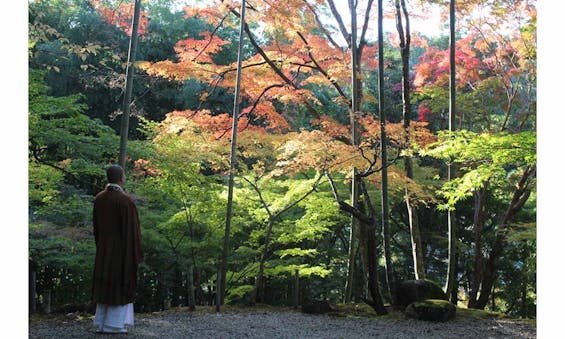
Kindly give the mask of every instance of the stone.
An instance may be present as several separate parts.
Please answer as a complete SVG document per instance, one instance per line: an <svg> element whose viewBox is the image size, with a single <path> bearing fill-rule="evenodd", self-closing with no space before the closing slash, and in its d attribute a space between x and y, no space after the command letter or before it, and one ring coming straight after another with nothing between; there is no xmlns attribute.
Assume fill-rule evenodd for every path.
<svg viewBox="0 0 565 339"><path fill-rule="evenodd" d="M404 308L414 302L429 299L436 299L449 300L440 286L431 280L423 279L418 280L410 280L404 281L398 286L396 296L396 303Z"/></svg>
<svg viewBox="0 0 565 339"><path fill-rule="evenodd" d="M414 302L407 306L404 313L407 317L420 320L440 322L444 322L453 319L456 314L456 306L449 302L449 301L437 299L427 299L429 300L418 301Z"/></svg>

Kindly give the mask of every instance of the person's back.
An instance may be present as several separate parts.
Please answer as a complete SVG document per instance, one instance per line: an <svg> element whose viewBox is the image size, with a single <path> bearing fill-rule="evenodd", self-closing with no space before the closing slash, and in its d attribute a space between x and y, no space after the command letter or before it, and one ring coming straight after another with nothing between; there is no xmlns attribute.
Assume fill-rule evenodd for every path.
<svg viewBox="0 0 565 339"><path fill-rule="evenodd" d="M122 168L116 165L108 167L107 174L109 182L105 190L99 193L95 198L93 212L93 230L96 246L95 264L93 277L92 298L97 305L94 324L98 326L98 331L106 333L122 333L127 332L125 325L133 325L133 303L136 292L137 268L142 259L141 239L138 215L137 209L132 199L124 192L122 187L125 180Z"/></svg>
<svg viewBox="0 0 565 339"><path fill-rule="evenodd" d="M95 199L93 217L95 218L94 225L94 233L97 249L95 264L94 280L101 283L94 285L93 297L96 302L111 305L120 305L132 302L135 296L136 283L137 259L142 255L135 252L136 247L134 243L138 235L133 225L137 222L137 211L134 203L123 191L107 189L97 195Z"/></svg>

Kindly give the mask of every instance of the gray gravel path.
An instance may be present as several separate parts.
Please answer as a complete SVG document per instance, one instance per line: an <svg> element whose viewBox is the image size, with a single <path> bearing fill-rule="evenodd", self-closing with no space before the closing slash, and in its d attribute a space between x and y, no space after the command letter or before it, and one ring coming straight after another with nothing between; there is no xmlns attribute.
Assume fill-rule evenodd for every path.
<svg viewBox="0 0 565 339"><path fill-rule="evenodd" d="M536 338L536 328L521 322L506 320L481 320L459 319L444 323L435 323L409 319L393 320L384 320L364 318L348 318L325 315L311 315L289 310L275 311L227 311L219 313L201 312L190 312L183 310L145 314L136 314L135 327L126 335L95 335L91 317L73 314L58 316L43 316L30 319L29 338L184 338L266 338L270 339L283 338L452 338L460 339L515 338Z"/></svg>

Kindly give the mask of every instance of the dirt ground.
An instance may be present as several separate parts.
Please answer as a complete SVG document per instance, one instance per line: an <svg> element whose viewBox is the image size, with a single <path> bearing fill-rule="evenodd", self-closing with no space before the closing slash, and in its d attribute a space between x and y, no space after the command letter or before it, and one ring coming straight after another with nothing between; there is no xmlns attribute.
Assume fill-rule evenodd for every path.
<svg viewBox="0 0 565 339"><path fill-rule="evenodd" d="M194 312L181 308L161 312L136 314L134 327L130 329L128 335L111 335L111 337L138 338L281 338L453 338L461 339L498 338L536 338L536 329L534 324L515 320L488 318L484 319L459 316L454 320L443 323L438 323L408 319L401 316L369 317L363 315L339 314L317 315L305 314L293 309L227 309L217 313L210 309L201 309ZM87 314L70 313L65 315L32 315L29 319L29 338L98 338L109 336L96 334L92 323L93 315Z"/></svg>

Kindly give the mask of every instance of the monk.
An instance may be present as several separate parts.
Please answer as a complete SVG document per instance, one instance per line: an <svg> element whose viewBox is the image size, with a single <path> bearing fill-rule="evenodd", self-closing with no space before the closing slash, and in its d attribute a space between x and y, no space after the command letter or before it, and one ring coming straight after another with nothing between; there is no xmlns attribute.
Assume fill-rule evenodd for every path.
<svg viewBox="0 0 565 339"><path fill-rule="evenodd" d="M126 325L133 326L133 303L136 293L137 268L143 257L138 212L134 202L123 190L125 179L124 170L119 165L110 165L106 171L108 182L104 190L96 196L93 209L93 230L96 246L96 252L92 293L93 302L97 304L94 323L97 327L97 333L127 333Z"/></svg>

